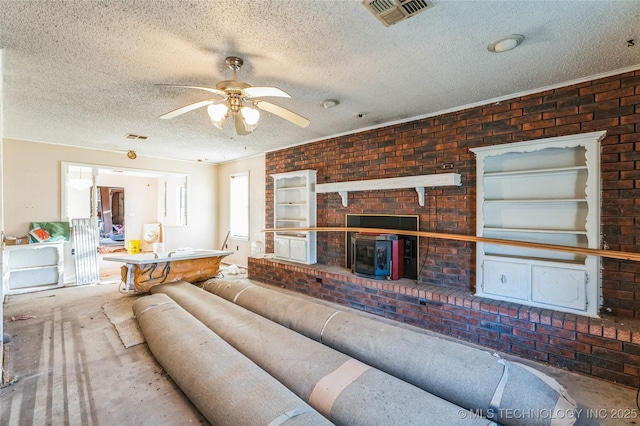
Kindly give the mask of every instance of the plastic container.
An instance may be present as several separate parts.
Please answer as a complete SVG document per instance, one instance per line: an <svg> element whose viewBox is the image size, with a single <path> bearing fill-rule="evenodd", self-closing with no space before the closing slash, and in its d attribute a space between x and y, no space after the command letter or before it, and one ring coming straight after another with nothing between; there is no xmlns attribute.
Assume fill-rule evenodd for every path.
<svg viewBox="0 0 640 426"><path fill-rule="evenodd" d="M140 254L141 240L129 240L127 243L127 250L128 254Z"/></svg>

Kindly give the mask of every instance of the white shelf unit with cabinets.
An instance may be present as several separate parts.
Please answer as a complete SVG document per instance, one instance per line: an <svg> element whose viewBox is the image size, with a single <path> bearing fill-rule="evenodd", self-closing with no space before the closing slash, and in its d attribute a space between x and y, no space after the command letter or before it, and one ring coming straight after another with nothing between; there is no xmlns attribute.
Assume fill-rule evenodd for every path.
<svg viewBox="0 0 640 426"><path fill-rule="evenodd" d="M274 228L303 228L316 226L316 194L315 189L317 172L313 170L303 170L291 172L273 174L274 184ZM316 233L307 231L291 232L275 232L274 239L274 256L281 259L308 264L316 263Z"/></svg>
<svg viewBox="0 0 640 426"><path fill-rule="evenodd" d="M10 246L6 245L3 248L3 283L5 294L14 294L60 287L64 286L64 243L40 243Z"/></svg>
<svg viewBox="0 0 640 426"><path fill-rule="evenodd" d="M606 132L588 133L470 149L476 154L477 176L477 236L491 238L585 248L599 249L601 244L600 215L600 143ZM562 252L479 242L477 249L476 295L544 308L596 317L601 303L600 257Z"/></svg>

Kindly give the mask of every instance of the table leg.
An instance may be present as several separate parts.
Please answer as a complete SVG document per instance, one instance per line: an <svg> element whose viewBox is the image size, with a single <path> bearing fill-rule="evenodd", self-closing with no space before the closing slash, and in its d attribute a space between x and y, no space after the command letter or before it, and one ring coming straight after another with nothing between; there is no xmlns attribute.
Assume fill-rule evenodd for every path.
<svg viewBox="0 0 640 426"><path fill-rule="evenodd" d="M127 276L126 291L129 292L132 284L133 284L134 275L133 272L134 265L132 264L127 264ZM135 288L135 284L133 287Z"/></svg>

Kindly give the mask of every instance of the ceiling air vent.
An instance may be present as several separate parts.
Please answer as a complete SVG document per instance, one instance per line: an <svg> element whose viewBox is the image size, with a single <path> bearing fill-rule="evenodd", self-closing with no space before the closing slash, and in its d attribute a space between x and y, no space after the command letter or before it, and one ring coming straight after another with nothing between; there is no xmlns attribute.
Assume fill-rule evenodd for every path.
<svg viewBox="0 0 640 426"><path fill-rule="evenodd" d="M435 6L432 1L426 0L364 0L363 3L367 9L373 13L385 26L390 26Z"/></svg>
<svg viewBox="0 0 640 426"><path fill-rule="evenodd" d="M144 140L148 139L148 136L139 135L133 134L126 134L126 136L124 136L128 139L139 140Z"/></svg>

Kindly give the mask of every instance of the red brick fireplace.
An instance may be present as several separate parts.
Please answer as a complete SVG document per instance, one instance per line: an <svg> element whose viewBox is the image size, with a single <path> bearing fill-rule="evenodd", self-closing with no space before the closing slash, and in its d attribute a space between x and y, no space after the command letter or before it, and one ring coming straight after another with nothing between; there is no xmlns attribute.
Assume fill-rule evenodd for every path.
<svg viewBox="0 0 640 426"><path fill-rule="evenodd" d="M601 156L602 200L601 217L603 239L611 250L639 252L640 229L636 220L640 213L640 116L640 71L634 71L486 105L266 153L266 225L273 225L273 181L270 174L305 169L317 170L317 183L339 182L452 172L461 174L462 186L425 188L424 207L417 203L415 189L350 192L348 207L343 207L340 197L334 193L317 194L317 223L319 227L342 227L347 214L414 215L419 219L419 230L475 236L475 158L469 148L587 132L606 130ZM352 276L345 264L345 233L320 232L317 241L318 265L300 265L266 259L249 259L249 275L255 279L457 337L489 347L637 387L640 374L640 330L640 293L640 263L603 258L603 315L600 320L475 297L475 247L473 243L419 238L418 279L395 282L368 280ZM266 234L266 252L273 252L273 235Z"/></svg>

